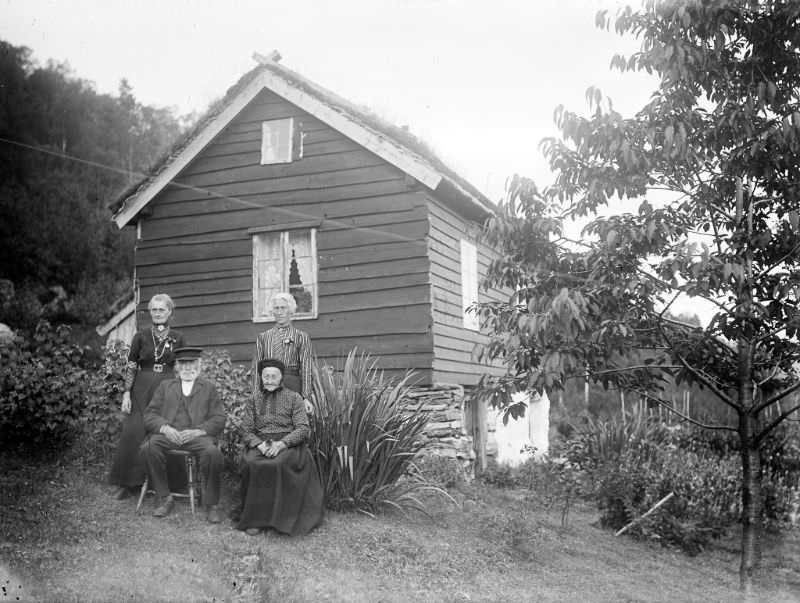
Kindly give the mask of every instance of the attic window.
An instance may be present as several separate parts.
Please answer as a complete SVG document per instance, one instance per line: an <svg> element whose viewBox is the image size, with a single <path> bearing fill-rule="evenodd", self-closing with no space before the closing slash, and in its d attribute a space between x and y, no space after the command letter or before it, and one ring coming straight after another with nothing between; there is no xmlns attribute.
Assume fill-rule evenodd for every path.
<svg viewBox="0 0 800 603"><path fill-rule="evenodd" d="M261 165L284 163L289 163L302 157L302 149L301 124L292 118L281 119L262 122Z"/></svg>

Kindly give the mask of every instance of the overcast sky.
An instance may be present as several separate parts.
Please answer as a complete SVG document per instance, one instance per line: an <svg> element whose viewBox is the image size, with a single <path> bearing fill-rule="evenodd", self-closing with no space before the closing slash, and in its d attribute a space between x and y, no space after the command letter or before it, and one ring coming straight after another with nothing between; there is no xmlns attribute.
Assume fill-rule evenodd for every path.
<svg viewBox="0 0 800 603"><path fill-rule="evenodd" d="M602 8L614 14L621 3L607 0L280 0L0 0L0 39L29 47L40 64L50 59L69 64L77 76L92 81L99 92L116 94L120 79L127 78L141 103L175 107L179 112L202 111L253 65L252 52L281 51L283 64L352 101L366 105L397 125L408 125L413 133L427 141L444 161L496 201L502 194L506 177L519 172L545 185L551 176L537 147L543 137L557 134L551 117L557 104L586 114L585 91L591 84L600 87L625 116L642 106L655 86L646 76L610 72L608 63L616 52L628 54L638 49L638 41L595 29L595 14Z"/></svg>

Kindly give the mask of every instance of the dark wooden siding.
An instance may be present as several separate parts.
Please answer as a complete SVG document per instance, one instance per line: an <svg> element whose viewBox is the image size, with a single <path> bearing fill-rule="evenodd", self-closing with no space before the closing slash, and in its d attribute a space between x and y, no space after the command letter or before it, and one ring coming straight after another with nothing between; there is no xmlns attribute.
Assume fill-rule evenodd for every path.
<svg viewBox="0 0 800 603"><path fill-rule="evenodd" d="M318 359L338 367L353 346L381 357L380 366L397 375L408 368L417 370L423 382L431 382L432 352L429 261L426 242L429 226L425 197L410 186L403 173L334 130L271 93L264 91L148 206L137 247L136 264L142 311L150 295L167 291L176 300L175 327L183 331L191 344L228 349L237 361L250 361L256 335L273 324L252 322L252 243L248 228L310 220L320 220L317 241L319 260L319 317L313 320L296 320L296 326L310 333ZM260 166L261 121L292 116L302 122L304 135L303 159L287 164Z"/></svg>
<svg viewBox="0 0 800 603"><path fill-rule="evenodd" d="M430 211L430 235L429 240L433 305L432 309L434 341L434 364L433 381L455 383L463 385L475 385L483 373L500 373L501 369L478 362L475 353L478 345L486 341L486 337L478 332L463 327L460 249L460 240L465 239L476 245L478 252L478 264L479 280L486 272L490 259L490 252L484 244L477 242L478 225L463 218L432 198L429 203ZM499 292L479 290L479 301L500 300Z"/></svg>

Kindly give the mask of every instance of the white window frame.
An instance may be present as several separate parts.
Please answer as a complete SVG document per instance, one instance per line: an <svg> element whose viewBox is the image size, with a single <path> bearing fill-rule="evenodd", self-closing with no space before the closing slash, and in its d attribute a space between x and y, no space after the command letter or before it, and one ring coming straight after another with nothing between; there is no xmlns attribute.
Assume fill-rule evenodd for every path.
<svg viewBox="0 0 800 603"><path fill-rule="evenodd" d="M478 302L478 259L477 246L471 242L461 238L460 243L461 275L462 303L462 311L463 327L470 330L480 331L480 323L479 316L472 312L467 312L467 309L474 303Z"/></svg>
<svg viewBox="0 0 800 603"><path fill-rule="evenodd" d="M303 283L312 288L312 313L300 314L295 314L292 320L303 320L318 318L319 280L317 243L317 232L319 225L319 221L309 221L311 222L292 225L280 225L249 229L248 233L252 238L252 308L253 322L258 323L276 321L271 314L259 315L259 297L260 293L258 267L259 260L264 259L261 257L263 247L260 243L260 237L269 236L279 236L282 258L281 291L290 292L288 263L287 259L290 255L289 242L289 232L306 231L310 232L310 241L311 271L314 279L312 283Z"/></svg>
<svg viewBox="0 0 800 603"><path fill-rule="evenodd" d="M262 121L260 165L265 165L289 163L302 157L302 138L298 136L296 130L299 126L299 122L295 122L294 117ZM277 145L270 144L274 137L277 137Z"/></svg>

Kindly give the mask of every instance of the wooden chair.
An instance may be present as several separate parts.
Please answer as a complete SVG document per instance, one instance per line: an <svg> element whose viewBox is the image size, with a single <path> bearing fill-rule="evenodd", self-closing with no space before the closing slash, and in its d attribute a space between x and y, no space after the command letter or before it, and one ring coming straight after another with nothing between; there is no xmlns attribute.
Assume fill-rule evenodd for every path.
<svg viewBox="0 0 800 603"><path fill-rule="evenodd" d="M166 450L168 464L170 458L177 459L183 458L186 472L187 484L188 493L178 492L170 492L171 496L179 498L188 498L190 503L191 512L193 517L195 516L195 509L200 490L200 482L199 463L195 455L187 451L179 450ZM142 485L136 509L139 510L142 504L144 498L148 490L149 482L149 475L146 475Z"/></svg>

